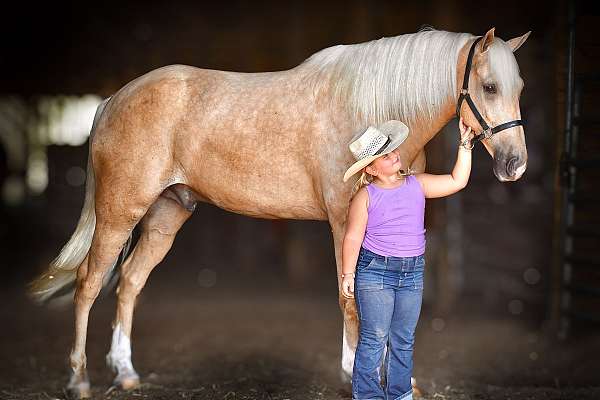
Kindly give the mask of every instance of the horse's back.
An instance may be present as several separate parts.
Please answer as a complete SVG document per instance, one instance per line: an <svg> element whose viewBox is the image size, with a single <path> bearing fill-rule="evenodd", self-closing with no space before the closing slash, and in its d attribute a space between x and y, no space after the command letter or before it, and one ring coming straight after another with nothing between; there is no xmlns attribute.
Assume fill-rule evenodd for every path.
<svg viewBox="0 0 600 400"><path fill-rule="evenodd" d="M163 184L181 183L189 186L203 199L226 209L244 214L272 218L282 217L291 218L325 219L315 183L320 179L313 176L315 155L311 153L312 139L319 132L314 126L316 107L296 71L245 73L204 69L183 65L171 65L151 71L128 83L110 99L98 134L94 138L94 154L106 164L119 165L119 175L127 168L144 177L140 182L154 179L149 174L159 175Z"/></svg>

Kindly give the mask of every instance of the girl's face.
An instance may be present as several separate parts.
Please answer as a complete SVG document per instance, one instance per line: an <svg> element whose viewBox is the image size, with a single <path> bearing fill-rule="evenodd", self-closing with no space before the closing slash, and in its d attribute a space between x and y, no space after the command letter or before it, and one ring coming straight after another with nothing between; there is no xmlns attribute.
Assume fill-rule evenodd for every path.
<svg viewBox="0 0 600 400"><path fill-rule="evenodd" d="M393 151L388 154L381 156L376 159L367 167L366 171L372 175L385 175L389 176L394 174L398 172L402 167L399 155Z"/></svg>

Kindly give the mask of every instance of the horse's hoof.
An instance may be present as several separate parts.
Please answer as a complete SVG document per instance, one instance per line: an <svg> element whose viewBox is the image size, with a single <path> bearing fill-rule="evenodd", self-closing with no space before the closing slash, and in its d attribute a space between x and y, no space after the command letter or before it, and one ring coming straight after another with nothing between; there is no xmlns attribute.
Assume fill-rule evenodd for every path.
<svg viewBox="0 0 600 400"><path fill-rule="evenodd" d="M89 382L80 382L80 383L68 386L66 390L68 398L72 400L78 400L91 398L91 391L90 387Z"/></svg>
<svg viewBox="0 0 600 400"><path fill-rule="evenodd" d="M415 378L413 377L411 377L411 384L413 391L413 397L420 398L424 396L424 395L423 391L419 388L417 387L417 383Z"/></svg>
<svg viewBox="0 0 600 400"><path fill-rule="evenodd" d="M413 387L413 397L419 398L424 396L422 392L418 387L414 386Z"/></svg>
<svg viewBox="0 0 600 400"><path fill-rule="evenodd" d="M120 387L124 390L132 390L138 388L140 385L140 380L138 375L134 371L134 373L129 374L115 378L114 383L115 385Z"/></svg>

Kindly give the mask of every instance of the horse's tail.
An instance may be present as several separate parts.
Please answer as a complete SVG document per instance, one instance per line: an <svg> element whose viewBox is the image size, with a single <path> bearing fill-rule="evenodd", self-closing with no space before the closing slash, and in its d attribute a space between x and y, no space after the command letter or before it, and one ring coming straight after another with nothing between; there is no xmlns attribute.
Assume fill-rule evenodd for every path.
<svg viewBox="0 0 600 400"><path fill-rule="evenodd" d="M75 230L70 239L64 246L57 257L52 261L48 269L37 278L29 284L28 292L35 301L42 303L58 298L64 300L72 298L75 288L75 282L78 268L84 260L90 249L96 223L95 204L95 179L91 153L91 139L97 122L110 98L108 98L99 105L96 111L90 135L85 198L81 214ZM116 266L122 262L127 255L131 242L131 235L122 251L120 256L104 279L103 286L114 286L118 276Z"/></svg>

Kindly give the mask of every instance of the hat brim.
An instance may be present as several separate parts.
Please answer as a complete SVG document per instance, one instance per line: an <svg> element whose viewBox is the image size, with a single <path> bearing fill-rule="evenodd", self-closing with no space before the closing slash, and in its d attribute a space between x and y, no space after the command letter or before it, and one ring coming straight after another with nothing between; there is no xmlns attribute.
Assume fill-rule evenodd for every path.
<svg viewBox="0 0 600 400"><path fill-rule="evenodd" d="M408 127L399 131L389 133L391 141L381 152L373 156L369 156L357 161L349 167L345 173L343 178L343 182L346 182L349 178L355 174L363 168L379 157L389 153L396 149L398 147L405 141L408 136Z"/></svg>

